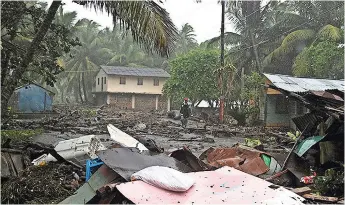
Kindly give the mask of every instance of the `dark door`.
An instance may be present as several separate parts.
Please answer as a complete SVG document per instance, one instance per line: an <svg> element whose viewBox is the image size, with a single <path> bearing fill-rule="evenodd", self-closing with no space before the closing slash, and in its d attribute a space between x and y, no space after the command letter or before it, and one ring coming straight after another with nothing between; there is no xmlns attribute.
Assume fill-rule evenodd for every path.
<svg viewBox="0 0 345 205"><path fill-rule="evenodd" d="M101 79L101 91L103 91L103 84L104 86L103 80L103 76Z"/></svg>

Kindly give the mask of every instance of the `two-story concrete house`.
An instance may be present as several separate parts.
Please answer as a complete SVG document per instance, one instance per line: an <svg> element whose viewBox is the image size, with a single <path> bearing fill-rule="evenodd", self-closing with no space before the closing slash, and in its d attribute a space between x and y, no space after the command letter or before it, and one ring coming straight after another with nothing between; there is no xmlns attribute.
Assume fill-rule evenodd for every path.
<svg viewBox="0 0 345 205"><path fill-rule="evenodd" d="M154 68L136 68L113 66L100 66L101 68L96 77L96 85L94 93L96 96L96 101L97 105L108 104L120 109L156 110L170 110L170 99L166 98L162 95L162 89L165 82L170 76L167 72L162 69Z"/></svg>

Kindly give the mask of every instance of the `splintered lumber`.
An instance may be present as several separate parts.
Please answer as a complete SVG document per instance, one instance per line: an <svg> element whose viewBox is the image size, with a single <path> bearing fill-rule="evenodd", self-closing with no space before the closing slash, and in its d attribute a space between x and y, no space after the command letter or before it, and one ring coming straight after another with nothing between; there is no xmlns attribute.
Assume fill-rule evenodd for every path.
<svg viewBox="0 0 345 205"><path fill-rule="evenodd" d="M333 203L338 201L338 198L337 197L333 197L321 196L314 194L304 194L303 197L307 199L316 200L320 201L333 202Z"/></svg>
<svg viewBox="0 0 345 205"><path fill-rule="evenodd" d="M302 187L298 188L295 188L291 190L293 192L299 195L309 194L313 191L308 187Z"/></svg>

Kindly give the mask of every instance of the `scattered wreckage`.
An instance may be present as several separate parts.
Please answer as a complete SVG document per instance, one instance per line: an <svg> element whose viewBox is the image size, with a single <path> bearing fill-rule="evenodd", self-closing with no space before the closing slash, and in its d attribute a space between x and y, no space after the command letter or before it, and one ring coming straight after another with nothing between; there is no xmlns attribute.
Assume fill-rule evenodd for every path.
<svg viewBox="0 0 345 205"><path fill-rule="evenodd" d="M300 132L293 136L274 133L276 137L292 146L283 148L281 153L266 152L261 143L255 143L250 147L237 144L231 147L211 147L197 157L186 147L175 150L168 154L164 153L164 149L159 148L153 140L142 138L134 138L112 125L107 126L109 135L89 135L70 140L61 141L53 148L36 145L44 155L38 155L30 161L24 153L9 149L2 149L2 178L10 179L4 182L7 188L3 189L2 203L55 203L68 204L91 203L106 203L154 204L169 203L173 204L182 203L236 203L251 203L280 204L284 203L301 204L311 200L323 203L343 203L343 199L334 194L344 187L343 143L344 123L343 95L335 91L329 91L331 95L323 93L307 93L302 96L296 93L285 91L273 86L284 94L300 101L312 112L292 119ZM137 179L133 180L132 176L140 171L157 166L172 168L180 173L193 179L194 183L187 191L177 192L166 190ZM32 181L28 179L34 172L47 174L46 180ZM51 187L48 183L52 184L57 191L53 194ZM315 187L320 191L321 195L313 193ZM46 197L38 198L46 191ZM325 182L329 184L323 186Z"/></svg>

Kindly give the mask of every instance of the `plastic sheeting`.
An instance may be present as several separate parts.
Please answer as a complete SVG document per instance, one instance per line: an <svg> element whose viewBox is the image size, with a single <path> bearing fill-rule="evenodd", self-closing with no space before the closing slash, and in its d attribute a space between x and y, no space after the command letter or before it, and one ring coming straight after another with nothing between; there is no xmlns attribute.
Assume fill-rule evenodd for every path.
<svg viewBox="0 0 345 205"><path fill-rule="evenodd" d="M39 86L34 84L30 84L22 87L16 90L15 92L18 93L18 108L20 112L29 113L48 111L52 111L52 97L50 94L50 92Z"/></svg>

